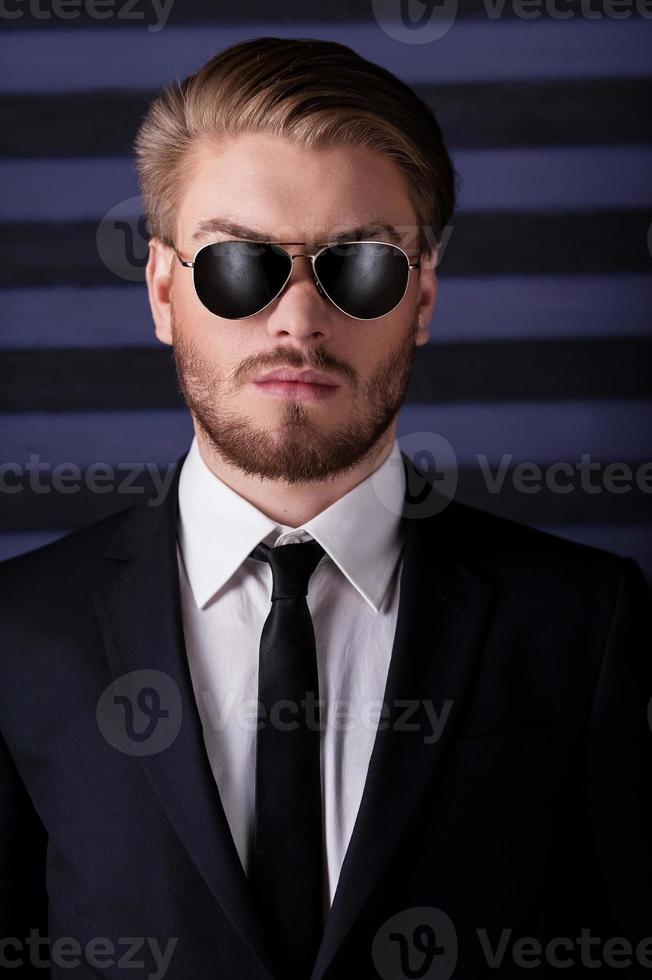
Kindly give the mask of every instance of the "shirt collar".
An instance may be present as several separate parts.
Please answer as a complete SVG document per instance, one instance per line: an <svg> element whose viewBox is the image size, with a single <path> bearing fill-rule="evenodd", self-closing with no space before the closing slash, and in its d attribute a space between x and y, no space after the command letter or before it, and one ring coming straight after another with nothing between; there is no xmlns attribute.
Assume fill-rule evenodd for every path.
<svg viewBox="0 0 652 980"><path fill-rule="evenodd" d="M398 440L394 439L389 456L371 475L326 509L296 529L275 522L238 494L212 472L203 460L195 436L182 467L178 487L179 507L178 538L185 568L196 605L202 609L239 568L256 545L264 540L273 544L280 535L295 534L301 538L303 530L317 541L350 582L377 613L380 609L402 548L400 525L405 489L405 473Z"/></svg>

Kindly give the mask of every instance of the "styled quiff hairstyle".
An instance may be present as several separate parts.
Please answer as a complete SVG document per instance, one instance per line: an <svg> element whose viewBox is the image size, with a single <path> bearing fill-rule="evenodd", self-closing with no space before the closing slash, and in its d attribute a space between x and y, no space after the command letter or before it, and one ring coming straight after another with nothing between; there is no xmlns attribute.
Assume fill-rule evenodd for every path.
<svg viewBox="0 0 652 980"><path fill-rule="evenodd" d="M284 137L307 149L318 149L342 142L379 150L392 158L403 173L419 227L418 246L428 253L438 244L455 205L457 177L433 112L411 89L385 68L365 59L346 45L330 41L260 37L230 47L211 58L198 72L168 85L151 103L135 139L136 164L149 235L173 245L177 210L189 150L200 137L230 138L245 132L261 132Z"/></svg>

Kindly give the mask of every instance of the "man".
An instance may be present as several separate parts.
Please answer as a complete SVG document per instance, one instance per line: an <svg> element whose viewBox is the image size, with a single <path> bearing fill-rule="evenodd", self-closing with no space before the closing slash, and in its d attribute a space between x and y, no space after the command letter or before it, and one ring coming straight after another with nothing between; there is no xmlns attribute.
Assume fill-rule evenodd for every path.
<svg viewBox="0 0 652 980"><path fill-rule="evenodd" d="M648 589L634 560L565 541L444 498L399 448L395 431L415 347L426 342L436 299L436 246L455 202L454 172L433 115L399 80L336 43L261 38L229 49L154 102L137 136L138 167L151 236L147 283L157 338L171 347L196 434L162 505L131 508L2 566L0 921L3 965L27 976L40 954L54 976L214 978L366 978L520 976L616 967L633 976L652 963L652 744L646 709L652 693Z"/></svg>

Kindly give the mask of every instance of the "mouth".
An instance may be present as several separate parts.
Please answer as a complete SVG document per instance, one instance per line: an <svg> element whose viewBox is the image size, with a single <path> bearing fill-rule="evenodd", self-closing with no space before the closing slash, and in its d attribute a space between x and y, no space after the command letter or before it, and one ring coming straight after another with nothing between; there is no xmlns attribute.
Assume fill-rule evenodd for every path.
<svg viewBox="0 0 652 980"><path fill-rule="evenodd" d="M260 377L253 382L262 393L276 397L284 398L307 402L316 401L333 395L340 387L330 377L320 372L310 371L299 372L291 369L278 369Z"/></svg>
<svg viewBox="0 0 652 980"><path fill-rule="evenodd" d="M316 384L326 386L337 386L337 383L328 375L324 373L311 370L300 371L288 368L280 368L259 376L256 380L258 382L266 382L277 381L307 384Z"/></svg>

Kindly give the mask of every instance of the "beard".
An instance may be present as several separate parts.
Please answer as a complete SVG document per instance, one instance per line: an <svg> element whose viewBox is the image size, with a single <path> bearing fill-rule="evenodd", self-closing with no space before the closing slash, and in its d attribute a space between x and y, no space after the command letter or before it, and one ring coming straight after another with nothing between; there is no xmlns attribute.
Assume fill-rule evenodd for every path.
<svg viewBox="0 0 652 980"><path fill-rule="evenodd" d="M295 348L277 349L273 362L269 355L265 362L250 362L236 369L230 378L221 377L219 371L180 330L172 310L173 355L179 387L199 429L217 457L248 475L289 484L308 484L339 476L382 451L382 438L397 415L404 401L413 360L417 330L416 317L410 330L377 365L366 383L361 385L357 372L349 366L334 361L326 351L315 347L303 357ZM231 393L237 392L244 376L248 380L263 370L281 366L334 372L337 378L344 373L348 378L354 394L351 418L335 428L326 431L315 419L310 404L289 400L276 402L273 410L280 415L274 428L260 428L247 414L227 409L224 404Z"/></svg>

